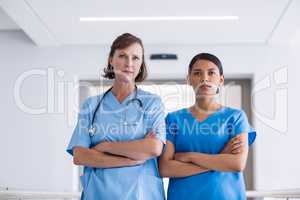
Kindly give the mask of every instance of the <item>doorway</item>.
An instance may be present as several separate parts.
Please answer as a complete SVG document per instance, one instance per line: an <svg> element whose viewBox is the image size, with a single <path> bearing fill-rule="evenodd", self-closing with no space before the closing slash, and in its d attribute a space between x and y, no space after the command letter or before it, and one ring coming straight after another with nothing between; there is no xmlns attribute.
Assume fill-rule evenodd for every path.
<svg viewBox="0 0 300 200"><path fill-rule="evenodd" d="M193 95L194 96L192 88L186 84L186 81L178 79L179 80L148 80L137 86L145 90L159 95L165 105L166 113L174 111L184 107L188 107L194 103ZM249 122L252 124L251 99L251 78L247 79L226 79L225 84L220 93L220 98L218 99L223 105L232 107L244 110L248 117ZM111 81L87 80L80 81L79 95L79 99L80 105L87 97L100 94L106 91L110 87L112 83ZM253 147L249 149L248 159L246 168L244 172L245 181L247 190L254 190L254 180L255 176L254 167ZM167 191L168 183L168 179L164 179L164 183L165 191ZM83 169L80 169L80 175Z"/></svg>

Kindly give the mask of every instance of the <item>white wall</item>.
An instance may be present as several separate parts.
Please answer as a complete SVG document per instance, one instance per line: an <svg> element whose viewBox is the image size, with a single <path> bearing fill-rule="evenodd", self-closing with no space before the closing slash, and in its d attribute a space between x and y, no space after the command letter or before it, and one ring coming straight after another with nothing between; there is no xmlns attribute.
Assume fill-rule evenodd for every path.
<svg viewBox="0 0 300 200"><path fill-rule="evenodd" d="M73 170L71 157L64 152L71 135L73 127L68 121L74 121L74 112L73 105L77 98L76 90L68 88L68 84L74 83L74 77L84 78L97 78L100 70L105 64L109 48L100 46L37 47L21 32L0 32L0 51L1 91L0 108L3 113L0 117L2 127L0 145L0 187L62 191L72 191L72 182ZM286 134L281 134L253 116L258 135L255 147L256 166L256 189L279 189L300 187L300 160L296 158L300 149L298 143L300 136L297 126L299 94L296 89L300 70L299 66L300 62L296 57L300 47L288 45L284 46L263 46L254 45L218 46L151 46L146 47L146 54L164 52L178 53L179 61L170 61L160 62L147 60L151 78L184 78L189 60L198 52L208 51L218 55L223 61L225 76L253 76L255 84L281 67L288 67L288 128ZM55 91L54 112L49 108L47 113L38 115L26 114L17 106L14 97L14 84L23 72L34 69L46 70L50 67L55 70ZM21 94L24 102L33 107L42 107L47 105L47 101L51 104L52 99L47 97L51 90L47 91L47 76L32 76L25 80L22 86ZM255 111L271 116L275 108L275 102L274 91L272 88L254 95ZM58 96L58 83L66 85L63 95ZM62 112L57 111L62 102L66 105ZM285 121L284 115L280 115L277 124ZM63 77L57 74L59 70L65 71ZM287 85L283 84L280 88L285 89Z"/></svg>

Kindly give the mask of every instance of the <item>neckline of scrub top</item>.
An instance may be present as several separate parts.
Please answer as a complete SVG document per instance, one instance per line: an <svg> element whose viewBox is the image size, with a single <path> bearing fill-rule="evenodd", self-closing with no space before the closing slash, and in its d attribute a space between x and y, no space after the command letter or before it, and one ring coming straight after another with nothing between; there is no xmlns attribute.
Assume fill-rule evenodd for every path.
<svg viewBox="0 0 300 200"><path fill-rule="evenodd" d="M214 112L208 115L205 119L201 120L201 121L194 117L190 110L188 109L190 108L185 108L185 111L193 120L199 122L197 123L201 123L205 122L215 115L221 112L226 108L225 106L221 106L221 108L220 108Z"/></svg>
<svg viewBox="0 0 300 200"><path fill-rule="evenodd" d="M126 103L126 102L130 100L133 95L135 95L135 92L138 92L138 89L134 90L126 97L125 98L121 103L113 93L112 91L109 91L109 97L110 95L112 99L116 105L120 106L124 106Z"/></svg>

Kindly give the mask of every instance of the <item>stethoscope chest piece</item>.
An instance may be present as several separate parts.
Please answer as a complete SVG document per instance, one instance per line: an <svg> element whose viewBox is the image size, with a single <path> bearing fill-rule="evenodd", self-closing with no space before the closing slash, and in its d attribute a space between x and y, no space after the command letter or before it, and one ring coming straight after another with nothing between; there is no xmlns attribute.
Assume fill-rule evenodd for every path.
<svg viewBox="0 0 300 200"><path fill-rule="evenodd" d="M96 132L96 127L92 126L88 129L88 131L90 135L90 136L94 136Z"/></svg>

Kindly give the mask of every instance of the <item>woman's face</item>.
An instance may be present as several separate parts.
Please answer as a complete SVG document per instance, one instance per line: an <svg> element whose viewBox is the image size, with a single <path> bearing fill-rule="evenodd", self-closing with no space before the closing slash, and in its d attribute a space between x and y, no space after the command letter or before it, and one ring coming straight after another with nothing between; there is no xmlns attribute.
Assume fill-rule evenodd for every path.
<svg viewBox="0 0 300 200"><path fill-rule="evenodd" d="M196 61L192 67L192 69L188 76L188 81L189 83L193 88L195 92L197 97L202 96L212 95L216 95L218 88L223 85L224 81L224 76L220 74L218 67L212 62L207 60L203 60L199 59L201 60Z"/></svg>
<svg viewBox="0 0 300 200"><path fill-rule="evenodd" d="M115 80L128 83L134 82L134 81L138 74L140 70L143 60L143 50L140 44L136 43L133 43L133 44L123 49L116 49L113 55L110 59L110 63L113 67L113 69L115 76Z"/></svg>

